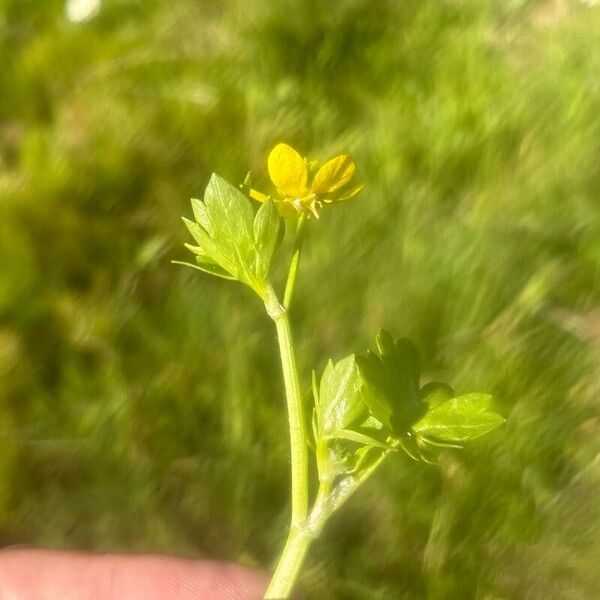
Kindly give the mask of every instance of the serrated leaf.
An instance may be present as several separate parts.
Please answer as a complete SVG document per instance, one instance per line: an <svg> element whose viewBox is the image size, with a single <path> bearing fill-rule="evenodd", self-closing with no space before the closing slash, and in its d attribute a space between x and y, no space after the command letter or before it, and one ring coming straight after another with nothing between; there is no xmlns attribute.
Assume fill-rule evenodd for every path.
<svg viewBox="0 0 600 600"><path fill-rule="evenodd" d="M237 276L238 270L237 266L233 260L222 252L220 247L209 235L202 226L195 222L183 218L184 223L198 244L198 247L192 247L195 254L201 252L206 256L210 258L212 262L219 265L235 279Z"/></svg>
<svg viewBox="0 0 600 600"><path fill-rule="evenodd" d="M403 338L395 340L383 329L377 335L376 340L380 355L369 351L365 356L357 357L357 363L364 385L363 396L373 415L398 436L405 434L412 424L424 414L426 406L419 397L420 362L416 347L408 340Z"/></svg>
<svg viewBox="0 0 600 600"><path fill-rule="evenodd" d="M191 221L184 217L183 220L188 230L198 245L198 248L206 255L214 255L217 259L220 254L217 247L210 236L201 225L195 222Z"/></svg>
<svg viewBox="0 0 600 600"><path fill-rule="evenodd" d="M363 399L368 407L371 415L389 429L391 429L391 424L390 420L392 413L392 408L386 388L385 381L387 377L384 366L380 358L375 354L370 351L365 355L356 357L357 366L362 379L365 385L362 390Z"/></svg>
<svg viewBox="0 0 600 600"><path fill-rule="evenodd" d="M281 219L272 200L268 200L260 206L255 216L253 225L255 245L257 255L256 264L256 274L259 280L266 280L269 274L273 256L280 240Z"/></svg>
<svg viewBox="0 0 600 600"><path fill-rule="evenodd" d="M236 279L250 286L259 296L264 297L273 255L281 239L280 234L282 230L280 219L276 209L270 201L260 208L255 217L251 202L241 191L214 173L206 188L203 201L192 199L192 207L196 221L183 220L198 246L186 246L197 256L198 268L208 273L231 279Z"/></svg>
<svg viewBox="0 0 600 600"><path fill-rule="evenodd" d="M441 404L454 397L454 392L451 386L445 383L435 382L430 382L423 386L420 391L420 399L427 404L430 409L435 408Z"/></svg>
<svg viewBox="0 0 600 600"><path fill-rule="evenodd" d="M317 419L320 435L327 437L335 437L336 433L344 429L366 415L366 409L360 394L361 382L356 366L354 355L350 355L335 364L330 360L325 369L321 379L317 409Z"/></svg>
<svg viewBox="0 0 600 600"><path fill-rule="evenodd" d="M213 236L237 242L243 240L252 240L253 236L252 227L254 215L250 201L241 191L221 177L213 173L205 190L204 201L208 215L214 229Z"/></svg>
<svg viewBox="0 0 600 600"><path fill-rule="evenodd" d="M253 229L254 214L250 202L242 192L217 175L213 173L206 189L204 197L207 213L213 229L212 238L218 246L221 254L236 265L238 269L238 277L254 288L255 278L252 272L252 267L255 257Z"/></svg>
<svg viewBox="0 0 600 600"><path fill-rule="evenodd" d="M209 235L213 236L213 231L211 222L207 212L206 205L201 200L193 198L191 201L192 208L195 220L206 230Z"/></svg>
<svg viewBox="0 0 600 600"><path fill-rule="evenodd" d="M197 264L193 264L182 261L172 261L172 263L193 268L201 271L208 274L214 275L221 278L229 280L235 280L235 278L233 277L216 264L209 262L204 262L197 256Z"/></svg>
<svg viewBox="0 0 600 600"><path fill-rule="evenodd" d="M211 245L211 239L209 235L202 226L195 222L183 217L183 221L191 235L201 248L205 248L206 245Z"/></svg>
<svg viewBox="0 0 600 600"><path fill-rule="evenodd" d="M428 411L424 417L412 426L417 435L435 440L455 442L461 442L476 438L489 432L504 423L505 419L499 415L489 410L492 398L490 395L473 393L453 398Z"/></svg>
<svg viewBox="0 0 600 600"><path fill-rule="evenodd" d="M394 363L401 368L397 371L404 377L414 382L418 383L420 376L420 360L417 348L411 341L406 338L400 338L393 341L388 332L381 330L377 338L378 347L383 360Z"/></svg>

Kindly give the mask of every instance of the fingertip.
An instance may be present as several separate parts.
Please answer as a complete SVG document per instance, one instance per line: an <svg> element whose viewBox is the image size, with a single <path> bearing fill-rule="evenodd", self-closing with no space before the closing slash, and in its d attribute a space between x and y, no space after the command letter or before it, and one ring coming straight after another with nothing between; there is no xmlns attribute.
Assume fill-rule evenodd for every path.
<svg viewBox="0 0 600 600"><path fill-rule="evenodd" d="M29 549L0 549L0 588L3 600L44 600L67 597L79 600L121 600L125 598L144 600L252 600L261 599L268 582L268 575L261 571L233 564L214 561L202 561L158 555L95 555L91 554Z"/></svg>

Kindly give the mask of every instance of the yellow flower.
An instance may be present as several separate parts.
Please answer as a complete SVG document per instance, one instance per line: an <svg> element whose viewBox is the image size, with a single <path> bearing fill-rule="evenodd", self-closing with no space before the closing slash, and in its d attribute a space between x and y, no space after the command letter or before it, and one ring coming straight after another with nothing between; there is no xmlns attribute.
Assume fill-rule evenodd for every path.
<svg viewBox="0 0 600 600"><path fill-rule="evenodd" d="M309 161L287 144L279 143L271 151L268 158L268 169L270 178L276 189L276 194L270 196L253 189L249 193L253 199L263 202L272 197L281 215L286 216L296 211L302 213L310 212L318 218L317 210L329 203L342 201L352 197L362 190L363 185L350 185L357 166L348 154L342 154L332 158L319 167L317 161Z"/></svg>

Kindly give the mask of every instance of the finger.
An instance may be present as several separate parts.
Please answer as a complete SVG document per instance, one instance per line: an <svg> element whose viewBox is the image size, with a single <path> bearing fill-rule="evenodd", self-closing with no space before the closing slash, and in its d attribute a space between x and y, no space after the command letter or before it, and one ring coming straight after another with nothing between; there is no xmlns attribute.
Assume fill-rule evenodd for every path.
<svg viewBox="0 0 600 600"><path fill-rule="evenodd" d="M263 596L269 577L263 572L233 564L210 561L199 561L156 555L99 555L42 550L19 549L0 551L0 598L8 600L94 600L257 600Z"/></svg>

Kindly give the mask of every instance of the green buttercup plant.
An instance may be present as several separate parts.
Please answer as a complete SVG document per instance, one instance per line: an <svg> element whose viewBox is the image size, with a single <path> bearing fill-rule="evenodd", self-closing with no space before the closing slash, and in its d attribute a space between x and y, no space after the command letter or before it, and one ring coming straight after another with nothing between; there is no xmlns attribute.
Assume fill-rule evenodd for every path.
<svg viewBox="0 0 600 600"><path fill-rule="evenodd" d="M293 300L304 233L308 221L328 206L355 196L363 187L353 182L357 166L348 154L341 154L321 164L304 158L287 144L277 144L268 156L268 170L274 189L270 194L252 189L249 177L239 189L213 173L202 200L192 200L194 220L183 219L196 244L185 244L195 256L195 263L181 263L215 276L244 283L257 294L276 327L287 403L291 457L291 522L287 538L265 598L287 598L291 593L308 550L330 518L378 468L387 457L402 451L417 461L435 463L437 453L443 448L460 448L465 442L485 434L503 423L504 419L491 409L492 397L481 393L456 395L449 385L437 382L421 383L421 366L417 348L407 339L395 339L383 329L376 334L376 350L362 355L350 355L336 362L329 361L320 377L312 371L312 393L304 395L296 363L295 347L288 312ZM283 294L278 293L271 276L271 266L283 236L285 222L295 226L295 239ZM315 468L319 486L313 495L309 487L309 472ZM261 203L256 212L249 197Z"/></svg>

